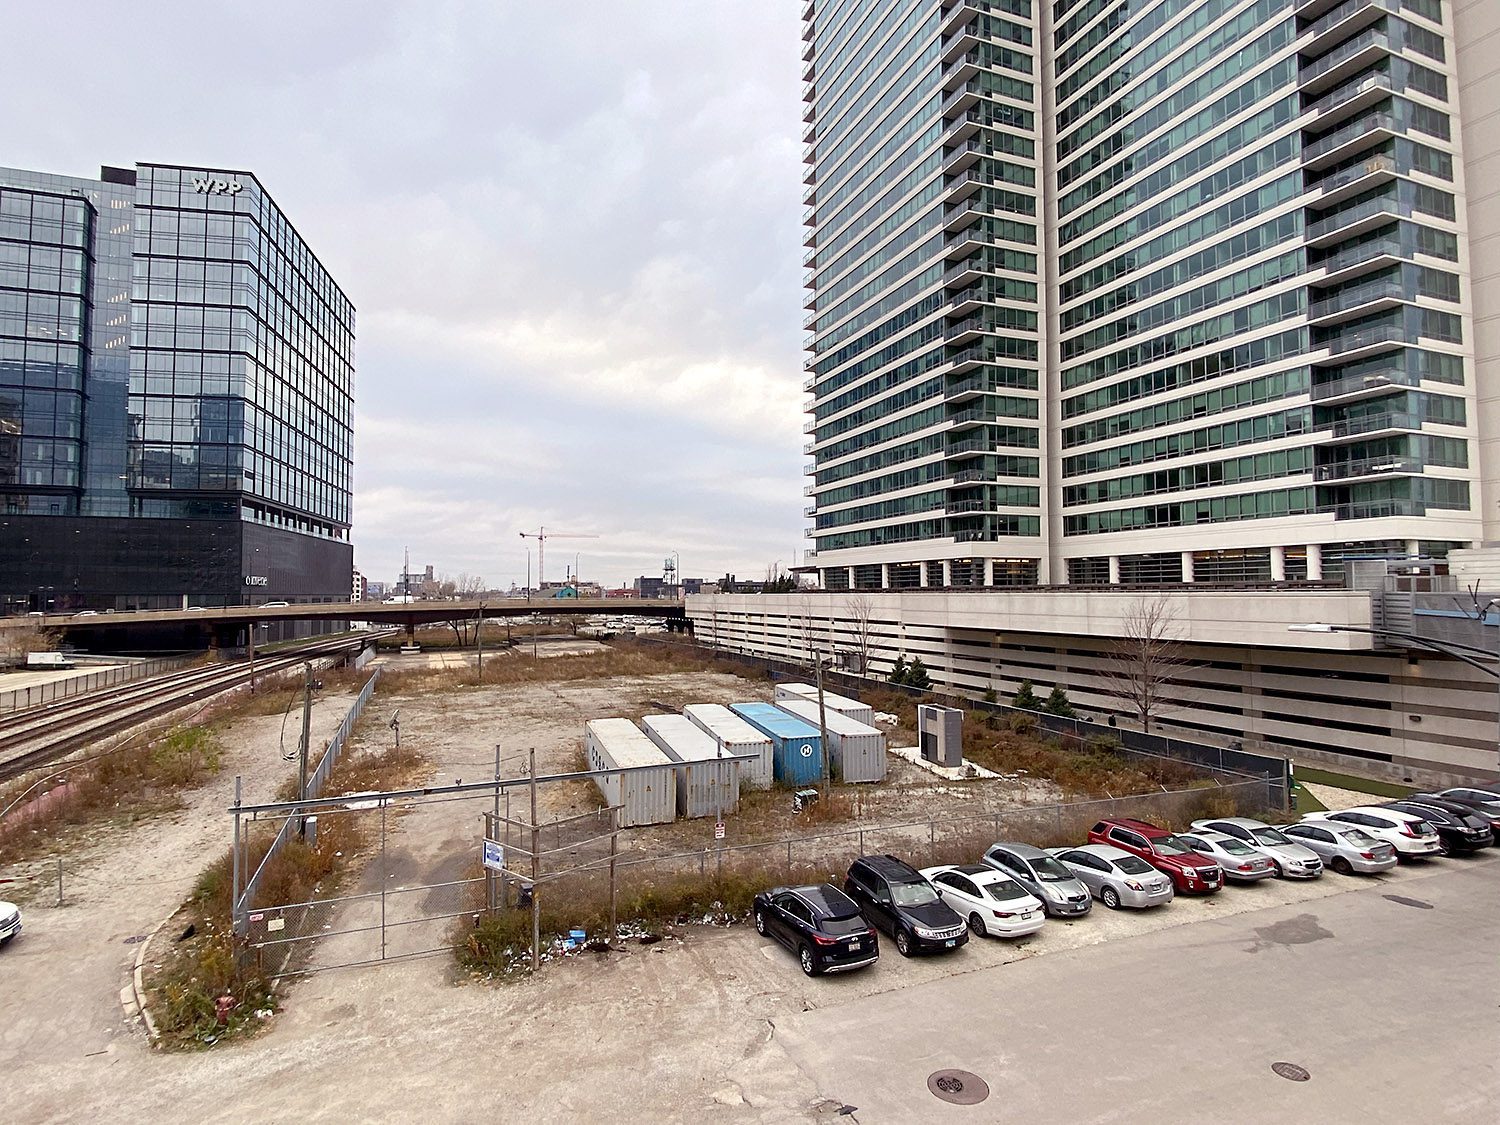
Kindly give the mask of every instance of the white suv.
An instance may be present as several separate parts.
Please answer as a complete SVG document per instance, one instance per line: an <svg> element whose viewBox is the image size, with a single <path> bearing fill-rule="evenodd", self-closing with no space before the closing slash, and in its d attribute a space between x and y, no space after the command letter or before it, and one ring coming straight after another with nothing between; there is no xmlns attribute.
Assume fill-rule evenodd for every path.
<svg viewBox="0 0 1500 1125"><path fill-rule="evenodd" d="M1355 825L1374 837L1391 844L1400 859L1424 858L1442 853L1440 838L1431 824L1417 816L1386 808L1360 806L1332 812L1309 813L1303 817L1304 821L1324 820Z"/></svg>

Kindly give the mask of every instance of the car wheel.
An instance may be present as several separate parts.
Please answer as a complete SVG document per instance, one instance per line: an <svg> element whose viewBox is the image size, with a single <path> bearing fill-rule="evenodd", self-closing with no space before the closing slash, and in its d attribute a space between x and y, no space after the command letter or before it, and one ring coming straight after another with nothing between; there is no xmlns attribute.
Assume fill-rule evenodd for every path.
<svg viewBox="0 0 1500 1125"><path fill-rule="evenodd" d="M1116 889L1111 886L1105 886L1101 892L1101 899L1106 907L1113 910L1120 908L1120 897Z"/></svg>
<svg viewBox="0 0 1500 1125"><path fill-rule="evenodd" d="M1349 860L1341 856L1336 856L1331 860L1330 865L1334 870L1342 875L1353 875L1353 869Z"/></svg>
<svg viewBox="0 0 1500 1125"><path fill-rule="evenodd" d="M1286 874L1285 870L1281 862L1273 860L1273 872L1275 878L1284 878Z"/></svg>
<svg viewBox="0 0 1500 1125"><path fill-rule="evenodd" d="M754 924L758 934L765 936L766 932L766 925L763 913L757 909L754 913Z"/></svg>
<svg viewBox="0 0 1500 1125"><path fill-rule="evenodd" d="M818 968L814 959L812 951L810 947L804 944L800 949L799 954L799 959L802 969L807 976L814 976L818 974Z"/></svg>
<svg viewBox="0 0 1500 1125"><path fill-rule="evenodd" d="M898 951L903 957L912 957L914 950L914 946L912 938L905 929L898 929L895 940Z"/></svg>
<svg viewBox="0 0 1500 1125"><path fill-rule="evenodd" d="M979 914L976 912L970 914L968 920L970 929L975 936L980 937L989 936L985 923Z"/></svg>

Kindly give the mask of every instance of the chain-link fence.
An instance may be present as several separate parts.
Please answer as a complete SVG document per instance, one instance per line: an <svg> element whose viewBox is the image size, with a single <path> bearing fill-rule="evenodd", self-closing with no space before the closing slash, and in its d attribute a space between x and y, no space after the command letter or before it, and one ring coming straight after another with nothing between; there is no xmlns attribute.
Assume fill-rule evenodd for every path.
<svg viewBox="0 0 1500 1125"><path fill-rule="evenodd" d="M88 693L183 668L197 658L195 655L134 661L101 669L97 671L68 677L0 693L0 713L16 711L58 700L74 698Z"/></svg>

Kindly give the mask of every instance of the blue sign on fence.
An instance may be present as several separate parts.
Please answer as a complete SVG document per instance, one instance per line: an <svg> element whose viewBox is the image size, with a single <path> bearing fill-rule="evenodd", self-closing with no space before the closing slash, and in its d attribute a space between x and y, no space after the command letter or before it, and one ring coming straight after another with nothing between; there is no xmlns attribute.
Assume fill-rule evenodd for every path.
<svg viewBox="0 0 1500 1125"><path fill-rule="evenodd" d="M496 841L485 839L482 843L482 865L487 868L499 871L504 869L504 850L502 844Z"/></svg>

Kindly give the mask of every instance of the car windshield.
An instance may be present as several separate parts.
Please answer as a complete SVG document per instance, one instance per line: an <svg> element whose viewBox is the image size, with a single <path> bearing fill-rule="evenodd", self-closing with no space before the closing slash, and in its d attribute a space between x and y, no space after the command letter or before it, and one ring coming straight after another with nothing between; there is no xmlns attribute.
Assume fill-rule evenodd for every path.
<svg viewBox="0 0 1500 1125"><path fill-rule="evenodd" d="M1031 864L1037 875L1044 882L1059 882L1074 879L1073 873L1056 859L1048 855L1032 860Z"/></svg>
<svg viewBox="0 0 1500 1125"><path fill-rule="evenodd" d="M1151 873L1154 869L1147 863L1138 857L1131 855L1127 855L1114 859L1115 865L1126 874L1137 875Z"/></svg>
<svg viewBox="0 0 1500 1125"><path fill-rule="evenodd" d="M1271 828L1252 829L1252 834L1260 842L1273 845L1283 845L1291 842L1283 833Z"/></svg>
<svg viewBox="0 0 1500 1125"><path fill-rule="evenodd" d="M1362 847L1375 844L1376 840L1368 834L1358 828L1349 828L1339 832L1342 838L1349 843Z"/></svg>
<svg viewBox="0 0 1500 1125"><path fill-rule="evenodd" d="M1174 836L1166 836L1150 841L1157 854L1170 855L1184 855L1191 854L1192 849L1178 838Z"/></svg>
<svg viewBox="0 0 1500 1125"><path fill-rule="evenodd" d="M1007 878L989 882L983 885L985 890L992 898L1003 901L1017 898L1029 893L1013 880Z"/></svg>
<svg viewBox="0 0 1500 1125"><path fill-rule="evenodd" d="M864 932L868 927L862 916L856 914L848 917L827 918L823 923L822 929L832 935L846 935Z"/></svg>
<svg viewBox="0 0 1500 1125"><path fill-rule="evenodd" d="M891 888L894 905L908 907L925 905L939 901L937 893L928 883L893 883Z"/></svg>
<svg viewBox="0 0 1500 1125"><path fill-rule="evenodd" d="M1241 841L1230 838L1226 838L1214 842L1225 852L1232 855L1244 855L1253 854L1254 850Z"/></svg>

